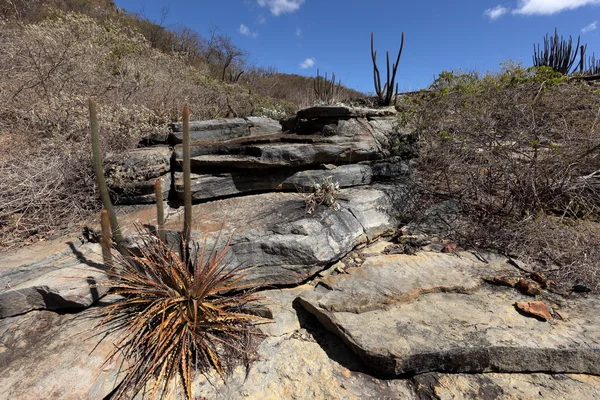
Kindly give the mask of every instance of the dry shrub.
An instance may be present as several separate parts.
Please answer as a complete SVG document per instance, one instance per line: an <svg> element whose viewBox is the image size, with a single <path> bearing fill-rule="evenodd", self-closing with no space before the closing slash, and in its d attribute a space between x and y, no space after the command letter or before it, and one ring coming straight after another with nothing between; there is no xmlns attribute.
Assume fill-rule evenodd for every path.
<svg viewBox="0 0 600 400"><path fill-rule="evenodd" d="M600 95L594 87L584 83L571 81L548 68L527 69L507 63L501 73L487 75L442 73L428 92L409 99L405 105L400 124L414 126L420 137L421 149L417 178L434 194L459 200L471 225L457 238L478 246L491 247L507 253L520 254L547 266L559 266L563 277L574 276L593 266L585 255L590 253L591 243L598 243L598 236L585 240L564 240L565 246L556 245L557 238L566 238L579 228L599 219L600 193L597 177L600 173ZM598 235L598 229L585 229L591 235ZM569 253L552 257L554 251ZM584 273L589 278L595 277L596 273ZM550 249L545 252L541 250L547 245Z"/></svg>
<svg viewBox="0 0 600 400"><path fill-rule="evenodd" d="M318 206L324 205L335 211L339 211L340 206L337 202L337 198L340 187L338 182L333 182L331 177L327 177L320 182L313 185L309 193L304 193L303 195L307 214L312 214Z"/></svg>
<svg viewBox="0 0 600 400"><path fill-rule="evenodd" d="M40 22L27 24L13 21L0 21L0 143L4 143L0 164L3 177L0 181L0 249L21 245L24 241L51 236L85 220L91 210L98 211L92 170L87 109L87 98L95 98L99 105L102 148L107 152L117 153L136 147L142 137L152 132L165 130L168 122L178 119L180 103L188 102L196 119L251 115L258 100L240 86L226 84L209 77L201 65L191 66L182 55L168 55L152 48L142 35L111 21L102 21L79 14L46 9L50 16Z"/></svg>

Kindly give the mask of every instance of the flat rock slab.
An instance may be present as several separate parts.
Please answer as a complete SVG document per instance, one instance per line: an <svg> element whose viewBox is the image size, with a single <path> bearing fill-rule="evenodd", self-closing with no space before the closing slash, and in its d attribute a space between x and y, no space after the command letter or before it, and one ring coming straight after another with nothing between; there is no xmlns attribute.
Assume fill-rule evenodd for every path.
<svg viewBox="0 0 600 400"><path fill-rule="evenodd" d="M193 206L192 239L201 246L206 238L210 249L216 237L220 235L222 245L231 234L228 264L234 266L239 265L255 267L247 272L246 282L261 285L284 285L300 283L343 256L356 246L367 242L396 227L396 217L397 208L390 193L398 190L390 186L380 185L376 187L344 189L339 192L339 212L322 205L311 215L306 214L306 206L302 195L293 193L270 193L232 198L200 204ZM132 222L155 224L155 210L150 209L134 213L120 219L122 227L129 233L133 233ZM181 230L183 222L181 209L169 216L166 228L175 231Z"/></svg>
<svg viewBox="0 0 600 400"><path fill-rule="evenodd" d="M217 119L202 121L190 121L190 136L192 140L222 140L275 133L281 131L281 126L279 122L268 118L255 117L242 118ZM172 143L182 143L182 138L183 124L179 122L171 124L172 133L171 138Z"/></svg>
<svg viewBox="0 0 600 400"><path fill-rule="evenodd" d="M91 400L102 399L109 394L118 380L118 365L116 361L103 365L105 358L114 349L114 343L109 339L100 343L94 327L98 321L78 314L68 314L62 315L48 311L34 311L24 315L0 319L0 400L27 400L50 399L76 400L87 399Z"/></svg>
<svg viewBox="0 0 600 400"><path fill-rule="evenodd" d="M516 372L543 371L599 374L600 370L600 314L594 311L600 307L600 299L593 297L564 301L560 309L570 316L568 320L555 319L545 322L521 314L515 309L514 302L531 300L512 288L493 287L482 283L481 276L489 267L464 253L459 257L451 254L417 253L417 256L401 255L378 256L367 259L361 268L347 269L348 274L328 277L313 291L299 296L300 303L329 329L342 338L374 371L390 376L431 371L462 372L478 372L495 371ZM510 265L498 263L494 269L509 271Z"/></svg>
<svg viewBox="0 0 600 400"><path fill-rule="evenodd" d="M320 169L311 169L298 171L297 169L267 169L251 170L245 169L231 172L196 174L191 173L192 195L193 200L202 200L256 192L275 191L288 191L309 192L317 183L321 183L328 179L339 184L340 188L368 185L377 181L386 181L403 179L408 175L409 169L408 165L400 162L396 163L381 162L372 164L328 165ZM183 179L183 173L175 172L175 191L180 199L184 198Z"/></svg>
<svg viewBox="0 0 600 400"><path fill-rule="evenodd" d="M103 268L100 245L88 243L82 245L78 240L73 238L65 241L65 239L38 244L31 249L26 248L11 254L3 255L0 259L0 318L16 315L39 309L54 310L80 308L88 307L107 292L107 287L94 285L106 280L106 275ZM32 249L37 249L37 253L33 253Z"/></svg>
<svg viewBox="0 0 600 400"><path fill-rule="evenodd" d="M416 376L412 379L418 399L453 400L470 400L475 399L486 400L547 399L559 400L594 399L600 398L600 377L596 376L580 374L544 374L540 373L524 374L493 373L477 374L452 374L429 373Z"/></svg>
<svg viewBox="0 0 600 400"><path fill-rule="evenodd" d="M376 108L378 109L360 107L338 106L316 106L303 109L298 111L296 117L300 119L327 118L360 118L387 117L396 115L396 111L394 107Z"/></svg>
<svg viewBox="0 0 600 400"><path fill-rule="evenodd" d="M314 127L310 134L283 133L279 132L260 136L242 137L227 139L205 139L193 140L191 144L191 167L196 172L219 168L258 168L295 167L325 164L344 164L383 159L390 154L386 148L386 138L390 132L376 132L375 127L369 124L367 119L335 120L327 124ZM174 150L177 164L181 166L182 144L177 144Z"/></svg>

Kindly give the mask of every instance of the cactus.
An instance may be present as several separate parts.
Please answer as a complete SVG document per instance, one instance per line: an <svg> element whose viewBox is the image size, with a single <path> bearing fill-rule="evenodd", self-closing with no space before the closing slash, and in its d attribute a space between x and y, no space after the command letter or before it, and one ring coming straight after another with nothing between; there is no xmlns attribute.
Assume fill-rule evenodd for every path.
<svg viewBox="0 0 600 400"><path fill-rule="evenodd" d="M402 32L400 48L397 57L396 62L392 64L392 74L390 80L390 69L389 52L386 52L387 70L386 82L383 88L381 86L381 82L380 73L378 68L376 59L377 53L374 49L374 34L372 31L371 36L371 52L373 65L374 83L375 88L378 99L378 104L381 106L390 106L394 92L394 87L396 75L404 43L404 32ZM397 84L396 86L396 93L397 91Z"/></svg>
<svg viewBox="0 0 600 400"><path fill-rule="evenodd" d="M90 99L89 102L90 124L92 143L92 150L94 169L102 202L109 215L112 234L116 242L118 248L120 248L122 243L124 242L110 198L104 175L100 145L97 115L95 102Z"/></svg>
<svg viewBox="0 0 600 400"><path fill-rule="evenodd" d="M162 183L160 178L157 178L154 187L156 200L157 214L157 234L160 239L163 243L166 243L166 234L164 226L164 208L162 190Z"/></svg>
<svg viewBox="0 0 600 400"><path fill-rule="evenodd" d="M100 216L101 232L101 237L100 242L102 251L103 261L107 271L109 274L113 274L113 267L111 249L111 227L109 213L105 208L101 210Z"/></svg>
<svg viewBox="0 0 600 400"><path fill-rule="evenodd" d="M187 254L188 247L191 233L192 211L191 180L191 168L190 127L190 112L188 104L184 104L182 113L183 119L183 163L184 187L184 220L182 236L182 254Z"/></svg>
<svg viewBox="0 0 600 400"><path fill-rule="evenodd" d="M327 104L331 104L338 97L341 86L341 80L336 85L335 78L335 73L332 73L331 81L327 79L327 72L324 78L320 76L318 68L317 70L317 75L313 83L313 87L317 98L317 100L321 101Z"/></svg>
<svg viewBox="0 0 600 400"><path fill-rule="evenodd" d="M578 37L577 44L573 49L572 42L572 37L567 41L561 37L559 38L557 29L555 29L555 36L550 38L547 33L544 39L544 48L542 52L540 49L540 44L534 45L533 65L537 67L546 66L551 68L555 71L565 75L569 74L578 54L578 49L581 57L584 57L586 46L579 47L580 41L580 37ZM581 67L584 61L580 60L579 66Z"/></svg>

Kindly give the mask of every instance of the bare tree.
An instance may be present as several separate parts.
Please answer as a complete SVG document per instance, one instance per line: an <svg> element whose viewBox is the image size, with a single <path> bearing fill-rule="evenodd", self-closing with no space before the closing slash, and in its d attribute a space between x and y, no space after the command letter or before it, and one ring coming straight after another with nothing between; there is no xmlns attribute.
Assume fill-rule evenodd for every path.
<svg viewBox="0 0 600 400"><path fill-rule="evenodd" d="M215 69L215 74L225 81L228 76L239 78L246 64L248 53L233 43L232 37L220 32L218 27L212 27L209 31L209 36L206 40L204 46L204 58L207 63L213 65Z"/></svg>

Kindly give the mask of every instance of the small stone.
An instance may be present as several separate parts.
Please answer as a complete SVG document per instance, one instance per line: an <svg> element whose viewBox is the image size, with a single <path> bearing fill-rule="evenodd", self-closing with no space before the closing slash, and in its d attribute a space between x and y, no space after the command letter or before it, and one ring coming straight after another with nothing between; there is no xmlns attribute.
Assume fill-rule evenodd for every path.
<svg viewBox="0 0 600 400"><path fill-rule="evenodd" d="M539 301L535 301L533 302L516 302L515 305L516 308L524 312L545 320L551 319L552 317L548 308L543 302Z"/></svg>
<svg viewBox="0 0 600 400"><path fill-rule="evenodd" d="M496 285L506 286L511 287L515 287L515 286L520 279L519 277L511 276L491 276L493 277L489 277L483 278L485 282Z"/></svg>
<svg viewBox="0 0 600 400"><path fill-rule="evenodd" d="M457 245L454 243L447 243L449 244L445 244L441 251L443 252L441 253L451 253L455 251L456 251Z"/></svg>
<svg viewBox="0 0 600 400"><path fill-rule="evenodd" d="M363 260L361 258L357 257L355 259L354 257L354 262L358 264L362 264Z"/></svg>
<svg viewBox="0 0 600 400"><path fill-rule="evenodd" d="M543 291L539 283L529 279L519 279L515 285L515 288L520 292L525 295L534 296L541 295Z"/></svg>
<svg viewBox="0 0 600 400"><path fill-rule="evenodd" d="M530 278L534 281L539 283L543 288L546 288L547 286L548 281L546 276L543 273L539 272L534 272L530 274Z"/></svg>
<svg viewBox="0 0 600 400"><path fill-rule="evenodd" d="M586 293L591 292L592 289L588 286L584 284L575 284L572 289L574 292L579 293Z"/></svg>
<svg viewBox="0 0 600 400"><path fill-rule="evenodd" d="M563 320L567 320L569 317L569 316L565 311L561 310L554 309L554 313L561 319Z"/></svg>

